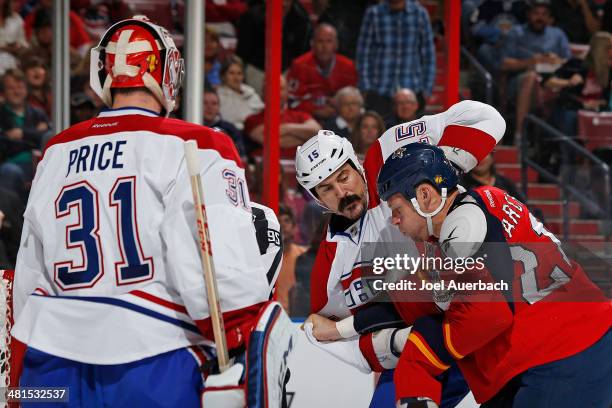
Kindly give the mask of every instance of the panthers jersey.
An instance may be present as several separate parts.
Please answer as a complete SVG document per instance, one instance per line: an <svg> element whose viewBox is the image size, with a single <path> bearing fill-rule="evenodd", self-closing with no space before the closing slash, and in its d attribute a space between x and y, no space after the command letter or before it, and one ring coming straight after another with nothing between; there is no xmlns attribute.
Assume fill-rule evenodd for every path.
<svg viewBox="0 0 612 408"><path fill-rule="evenodd" d="M474 274L478 281L498 285L501 291L485 292L459 292L443 315L417 319L398 365L398 374L415 380L397 383L398 397L427 396L439 402L440 385L435 378L456 360L477 401L482 402L488 401L514 377L531 368L577 354L597 342L612 326L612 303L589 279L580 265L567 256L559 242L529 211L527 207L502 190L489 186L477 188L457 197L442 225L439 240L444 254L452 258L464 257L484 260L484 269ZM461 275L454 275L456 281L462 280Z"/></svg>

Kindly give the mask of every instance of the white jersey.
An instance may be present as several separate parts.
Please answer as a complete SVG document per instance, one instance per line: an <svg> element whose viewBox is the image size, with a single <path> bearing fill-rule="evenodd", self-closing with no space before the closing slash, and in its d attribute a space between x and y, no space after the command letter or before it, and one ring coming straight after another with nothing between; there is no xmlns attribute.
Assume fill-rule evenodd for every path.
<svg viewBox="0 0 612 408"><path fill-rule="evenodd" d="M102 112L98 117L71 127L51 140L37 171L25 214L25 222L15 274L14 294L15 324L12 333L16 338L32 347L60 357L93 364L116 364L129 362L206 341L201 333L209 315L204 279L201 267L191 186L184 159L184 140L196 140L198 144L203 188L222 312L235 311L269 299L271 283L266 276L270 265L264 265L256 235L246 183L237 153L228 137L211 129L177 120L160 117L151 112L133 107Z"/></svg>

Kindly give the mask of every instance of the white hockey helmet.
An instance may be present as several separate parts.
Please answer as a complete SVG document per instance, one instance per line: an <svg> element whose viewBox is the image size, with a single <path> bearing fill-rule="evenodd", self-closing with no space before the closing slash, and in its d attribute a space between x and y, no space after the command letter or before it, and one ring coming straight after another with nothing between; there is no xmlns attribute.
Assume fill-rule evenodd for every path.
<svg viewBox="0 0 612 408"><path fill-rule="evenodd" d="M359 161L351 144L347 139L337 135L333 131L325 130L319 130L319 132L305 143L297 148L295 164L296 166L296 177L301 186L308 191L315 200L322 206L327 208L318 198L314 192L315 187L349 161L352 165L361 175L365 183L366 181L365 172Z"/></svg>
<svg viewBox="0 0 612 408"><path fill-rule="evenodd" d="M110 27L102 37L98 46L91 50L90 71L90 86L109 108L112 104L111 88L124 88L147 87L164 108L167 115L174 110L179 89L181 85L184 68L184 62L168 31L164 28L151 22L146 16L135 16L129 19L121 21Z"/></svg>

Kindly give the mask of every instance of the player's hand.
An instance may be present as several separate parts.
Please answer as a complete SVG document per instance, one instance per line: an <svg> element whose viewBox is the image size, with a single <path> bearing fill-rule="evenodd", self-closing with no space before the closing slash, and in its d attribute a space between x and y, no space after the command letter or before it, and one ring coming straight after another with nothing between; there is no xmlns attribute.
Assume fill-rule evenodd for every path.
<svg viewBox="0 0 612 408"><path fill-rule="evenodd" d="M315 338L319 341L333 341L342 339L342 338L336 327L336 322L325 317L315 314L311 314L304 323L311 322L313 325L313 334Z"/></svg>
<svg viewBox="0 0 612 408"><path fill-rule="evenodd" d="M2 228L3 224L5 216L5 215L0 209L0 231Z"/></svg>

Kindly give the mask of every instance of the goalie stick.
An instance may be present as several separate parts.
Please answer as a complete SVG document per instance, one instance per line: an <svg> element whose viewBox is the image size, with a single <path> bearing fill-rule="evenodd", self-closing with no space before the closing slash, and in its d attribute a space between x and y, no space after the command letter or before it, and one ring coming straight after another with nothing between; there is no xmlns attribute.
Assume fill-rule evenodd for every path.
<svg viewBox="0 0 612 408"><path fill-rule="evenodd" d="M193 194L201 260L206 286L207 298L209 310L217 352L217 357L220 371L222 372L229 368L229 359L223 317L221 312L215 274L212 250L205 207L200 174L200 161L198 155L197 141L191 140L184 143L185 157L186 163L189 175Z"/></svg>

